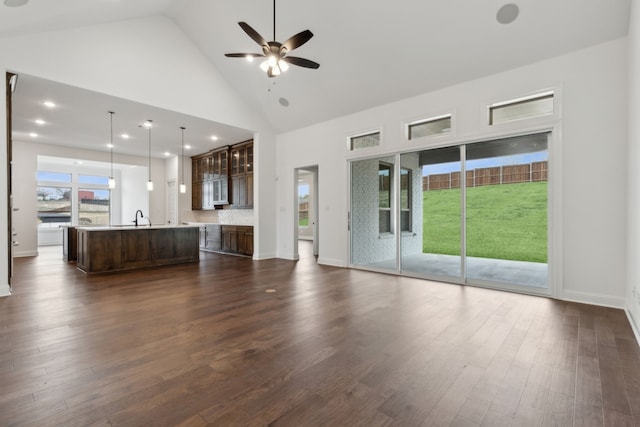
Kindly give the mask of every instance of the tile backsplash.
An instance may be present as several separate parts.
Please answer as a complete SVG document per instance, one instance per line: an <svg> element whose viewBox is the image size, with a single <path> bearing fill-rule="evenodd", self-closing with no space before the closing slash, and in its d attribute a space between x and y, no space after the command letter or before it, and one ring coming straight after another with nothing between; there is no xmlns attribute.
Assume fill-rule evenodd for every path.
<svg viewBox="0 0 640 427"><path fill-rule="evenodd" d="M216 223L240 225L254 225L254 213L253 209L223 209L221 210L204 210L202 211L186 210L182 212L182 222Z"/></svg>

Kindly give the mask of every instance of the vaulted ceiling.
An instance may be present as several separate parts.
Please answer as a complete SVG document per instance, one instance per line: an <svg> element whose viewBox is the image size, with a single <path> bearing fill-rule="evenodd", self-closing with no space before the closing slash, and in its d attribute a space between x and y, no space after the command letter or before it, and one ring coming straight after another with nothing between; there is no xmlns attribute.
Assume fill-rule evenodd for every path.
<svg viewBox="0 0 640 427"><path fill-rule="evenodd" d="M214 65L247 103L259 109L278 131L287 131L520 66L627 35L630 0L394 0L277 0L276 21L276 39L281 42L306 28L314 32L314 37L294 54L321 63L318 71L293 66L281 76L269 78L258 67L258 63L224 57L227 52L260 52L259 46L246 35L237 23L244 20L268 40L273 36L273 4L271 0L73 0L43 1L31 0L27 5L19 8L0 7L0 37L63 29L159 14L171 18ZM519 16L512 24L497 23L496 15L501 6L511 1L519 6Z"/></svg>

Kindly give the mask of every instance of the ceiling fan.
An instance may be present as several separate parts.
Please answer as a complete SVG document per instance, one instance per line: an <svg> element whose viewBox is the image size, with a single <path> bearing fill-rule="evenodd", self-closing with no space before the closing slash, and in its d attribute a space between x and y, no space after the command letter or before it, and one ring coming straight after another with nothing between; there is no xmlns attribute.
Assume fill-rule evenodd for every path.
<svg viewBox="0 0 640 427"><path fill-rule="evenodd" d="M313 33L309 30L305 30L291 37L283 43L275 42L276 36L275 32L276 22L276 17L275 0L273 1L273 41L268 42L255 30L245 22L238 23L248 36L262 47L263 54L247 53L226 53L225 57L244 58L252 62L253 58L265 58L260 66L263 71L267 72L268 77L276 77L289 68L289 64L315 69L319 68L320 64L304 58L288 56L288 53L306 43L313 37Z"/></svg>

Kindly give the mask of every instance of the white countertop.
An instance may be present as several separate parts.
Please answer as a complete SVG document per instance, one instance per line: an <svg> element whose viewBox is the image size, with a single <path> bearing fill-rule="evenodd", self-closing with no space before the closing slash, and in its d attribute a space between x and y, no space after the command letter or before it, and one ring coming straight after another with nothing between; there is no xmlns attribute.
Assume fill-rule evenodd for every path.
<svg viewBox="0 0 640 427"><path fill-rule="evenodd" d="M196 226L217 225L221 225L242 226L253 226L253 224L245 223L233 222L235 223L223 222L186 222L182 224Z"/></svg>
<svg viewBox="0 0 640 427"><path fill-rule="evenodd" d="M137 226L133 225L124 225L102 226L79 226L75 228L77 229L91 231L106 231L129 230L136 230L159 229L184 228L196 228L198 225L185 224L175 225L171 224L147 225L141 225Z"/></svg>

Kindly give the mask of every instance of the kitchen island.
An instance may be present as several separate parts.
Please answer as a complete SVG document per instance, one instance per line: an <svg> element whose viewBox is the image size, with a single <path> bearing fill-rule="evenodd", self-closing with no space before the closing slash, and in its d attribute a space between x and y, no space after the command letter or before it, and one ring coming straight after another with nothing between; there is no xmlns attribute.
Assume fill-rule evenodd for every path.
<svg viewBox="0 0 640 427"><path fill-rule="evenodd" d="M77 265L79 269L87 273L100 273L199 261L199 228L195 226L181 225L159 225L155 226L116 226L94 227L77 227Z"/></svg>

